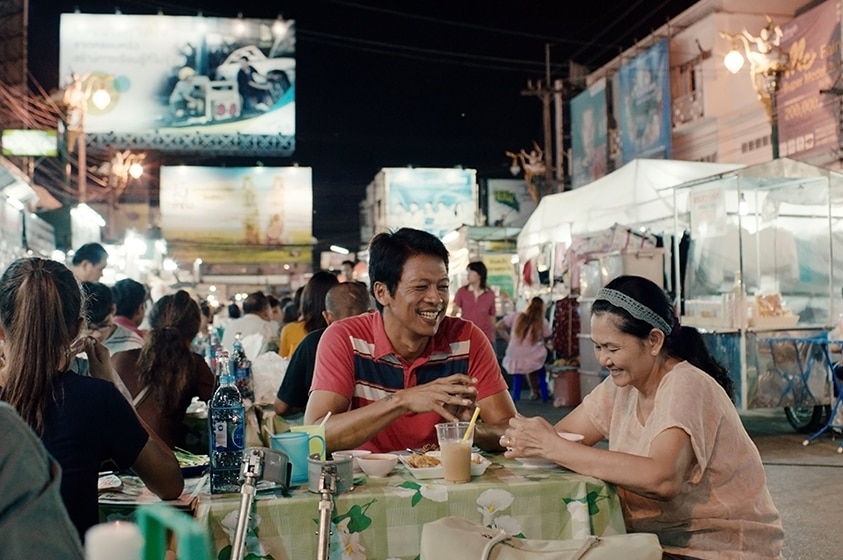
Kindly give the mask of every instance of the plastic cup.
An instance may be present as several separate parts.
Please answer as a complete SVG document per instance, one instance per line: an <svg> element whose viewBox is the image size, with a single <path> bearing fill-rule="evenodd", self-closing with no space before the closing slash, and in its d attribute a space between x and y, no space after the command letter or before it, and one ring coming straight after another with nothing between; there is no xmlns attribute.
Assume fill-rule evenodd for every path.
<svg viewBox="0 0 843 560"><path fill-rule="evenodd" d="M468 438L464 438L470 422L458 422L456 423L441 423L435 425L440 449L440 459L443 469L443 477L446 483L464 483L470 481L471 475L471 449L473 445L473 429Z"/></svg>

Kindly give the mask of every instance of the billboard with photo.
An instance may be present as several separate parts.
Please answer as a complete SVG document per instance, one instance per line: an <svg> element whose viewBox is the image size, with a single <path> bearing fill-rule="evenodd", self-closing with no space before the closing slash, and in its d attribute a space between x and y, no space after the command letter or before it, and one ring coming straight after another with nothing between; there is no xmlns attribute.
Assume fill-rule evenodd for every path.
<svg viewBox="0 0 843 560"><path fill-rule="evenodd" d="M840 131L839 114L839 99L837 95L821 92L836 86L840 77L841 5L839 0L829 0L796 17L782 26L781 50L788 55L790 69L782 75L777 97L777 109L779 144L779 154L783 157L803 156L820 151L831 153L839 148Z"/></svg>
<svg viewBox="0 0 843 560"><path fill-rule="evenodd" d="M407 227L421 229L439 237L466 224L473 225L475 220L476 198L476 171L468 169L407 168L388 168L383 170L388 198L388 210L386 227L392 230Z"/></svg>
<svg viewBox="0 0 843 560"><path fill-rule="evenodd" d="M86 104L84 130L95 138L97 133L123 133L142 141L145 133L190 138L182 147L211 150L222 144L214 139L223 135L273 136L295 136L295 30L294 21L152 15L90 14L73 13L61 15L59 74L67 93L65 97L77 105ZM110 94L105 108L94 105L95 94L102 91ZM161 149L179 150L180 143L172 140ZM81 115L76 111L71 114L70 126L76 125Z"/></svg>
<svg viewBox="0 0 843 560"><path fill-rule="evenodd" d="M570 104L571 121L572 171L572 187L577 187L590 183L607 174L608 138L606 84L606 78L601 78L584 91L573 98Z"/></svg>
<svg viewBox="0 0 843 560"><path fill-rule="evenodd" d="M488 179L487 184L488 222L489 226L506 227L522 227L530 216L537 205L529 192L526 182L522 179Z"/></svg>
<svg viewBox="0 0 843 560"><path fill-rule="evenodd" d="M310 263L312 252L312 173L309 167L228 167L162 166L160 173L160 226L170 254L180 261L193 261L196 257L210 263Z"/></svg>
<svg viewBox="0 0 843 560"><path fill-rule="evenodd" d="M622 162L626 163L636 158L651 158L670 159L672 155L671 146L671 107L668 39L662 39L645 51L620 67L618 71L619 99L618 119L621 137Z"/></svg>
<svg viewBox="0 0 843 560"><path fill-rule="evenodd" d="M44 157L54 157L58 155L57 134L56 130L10 129L6 129L2 131L2 155Z"/></svg>

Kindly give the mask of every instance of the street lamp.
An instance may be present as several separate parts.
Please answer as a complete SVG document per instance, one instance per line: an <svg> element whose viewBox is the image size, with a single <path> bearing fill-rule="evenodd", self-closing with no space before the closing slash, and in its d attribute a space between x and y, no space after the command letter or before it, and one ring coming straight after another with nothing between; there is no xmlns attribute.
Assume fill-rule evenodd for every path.
<svg viewBox="0 0 843 560"><path fill-rule="evenodd" d="M750 77L757 96L765 108L771 128L772 159L778 159L779 153L777 110L777 94L782 74L788 70L788 55L781 50L780 41L783 35L781 28L767 15L767 25L759 31L758 36L754 36L745 29L739 34L731 34L723 31L719 32L720 37L731 41L732 48L724 58L724 66L733 74L737 74L744 65L745 58L750 62ZM739 51L738 42L742 43L744 54Z"/></svg>
<svg viewBox="0 0 843 560"><path fill-rule="evenodd" d="M108 219L109 237L113 240L115 232L115 209L117 208L119 199L127 187L130 178L137 179L141 177L144 171L142 163L147 155L143 153L134 153L129 150L115 152L111 160L100 167L100 172L109 176L109 187Z"/></svg>
<svg viewBox="0 0 843 560"><path fill-rule="evenodd" d="M91 102L98 110L104 110L111 102L111 97L105 86L108 77L88 73L83 76L73 73L71 77L71 83L64 89L63 102L68 109L71 117L67 124L68 130L76 131L77 155L78 159L77 170L77 184L80 204L87 202L87 155L85 127L88 110L88 103ZM70 147L74 142L69 142Z"/></svg>

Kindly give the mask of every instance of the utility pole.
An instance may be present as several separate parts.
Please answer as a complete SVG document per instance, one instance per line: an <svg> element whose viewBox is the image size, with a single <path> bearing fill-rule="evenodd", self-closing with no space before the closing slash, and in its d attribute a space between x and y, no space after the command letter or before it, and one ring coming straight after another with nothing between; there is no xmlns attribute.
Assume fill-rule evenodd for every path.
<svg viewBox="0 0 843 560"><path fill-rule="evenodd" d="M540 193L540 197L555 192L557 184L564 189L562 169L562 159L564 152L562 129L562 102L561 98L563 85L561 80L557 80L551 85L550 50L550 43L545 44L545 79L536 84L528 80L527 90L522 90L522 95L529 95L541 98L543 112L542 116L544 141L543 149L544 171ZM552 103L556 96L557 113L556 117L557 127L557 144L556 148L557 166L553 165L553 142ZM554 178L554 168L556 173Z"/></svg>

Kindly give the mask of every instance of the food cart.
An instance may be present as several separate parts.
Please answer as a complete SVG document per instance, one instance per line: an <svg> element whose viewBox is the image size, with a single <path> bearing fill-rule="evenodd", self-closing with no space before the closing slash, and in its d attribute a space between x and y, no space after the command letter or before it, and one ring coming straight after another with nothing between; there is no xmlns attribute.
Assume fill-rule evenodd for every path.
<svg viewBox="0 0 843 560"><path fill-rule="evenodd" d="M663 160L638 159L628 163L616 171L589 184L566 192L545 197L522 228L518 238L518 254L521 267L519 297L550 294L552 300L576 297L580 318L577 339L581 393L587 394L606 376L595 359L590 340L589 319L590 304L600 287L619 274L635 274L651 277L673 294L671 239L674 231L683 231L684 225L677 222L676 202L673 187L688 181L738 169L741 165Z"/></svg>
<svg viewBox="0 0 843 560"><path fill-rule="evenodd" d="M681 294L682 324L699 327L717 358L732 372L736 383L736 405L741 409L784 407L790 423L801 433L813 432L827 423L834 391L826 336L843 310L841 295L843 247L843 174L785 158L682 184L675 188L676 198L685 200L689 241Z"/></svg>

